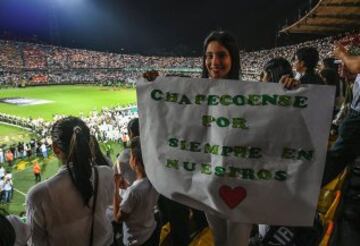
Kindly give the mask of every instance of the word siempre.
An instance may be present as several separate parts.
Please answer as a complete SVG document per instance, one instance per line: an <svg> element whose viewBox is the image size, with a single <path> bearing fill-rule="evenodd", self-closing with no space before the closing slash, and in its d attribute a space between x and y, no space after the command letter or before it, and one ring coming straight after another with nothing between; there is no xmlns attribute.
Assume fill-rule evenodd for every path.
<svg viewBox="0 0 360 246"><path fill-rule="evenodd" d="M218 155L226 157L232 157L248 159L259 159L263 157L261 148L252 146L247 146L235 145L231 146L214 144L208 143L203 143L182 139L174 138L168 138L168 143L169 147L191 152L200 152L206 154ZM309 161L313 159L314 151L312 150L295 149L287 147L283 147L281 157L282 159L301 160Z"/></svg>

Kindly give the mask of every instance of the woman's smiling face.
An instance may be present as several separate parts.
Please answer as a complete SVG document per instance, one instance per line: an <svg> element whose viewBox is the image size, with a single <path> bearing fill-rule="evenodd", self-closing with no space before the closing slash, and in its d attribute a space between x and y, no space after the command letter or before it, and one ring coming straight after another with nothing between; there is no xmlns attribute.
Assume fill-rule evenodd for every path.
<svg viewBox="0 0 360 246"><path fill-rule="evenodd" d="M205 55L205 61L206 69L208 70L209 78L216 79L226 78L231 69L232 63L230 54L228 50L218 42L217 41L213 41L208 44Z"/></svg>

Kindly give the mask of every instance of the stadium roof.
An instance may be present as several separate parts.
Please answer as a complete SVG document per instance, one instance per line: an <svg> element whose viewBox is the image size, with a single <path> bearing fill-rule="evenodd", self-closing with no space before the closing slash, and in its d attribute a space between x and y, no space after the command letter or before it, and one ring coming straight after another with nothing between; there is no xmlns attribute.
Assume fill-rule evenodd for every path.
<svg viewBox="0 0 360 246"><path fill-rule="evenodd" d="M295 23L280 30L280 33L299 33L322 34L332 34L346 31L350 31L356 29L360 27L360 0L320 0L312 10L310 11L303 17Z"/></svg>

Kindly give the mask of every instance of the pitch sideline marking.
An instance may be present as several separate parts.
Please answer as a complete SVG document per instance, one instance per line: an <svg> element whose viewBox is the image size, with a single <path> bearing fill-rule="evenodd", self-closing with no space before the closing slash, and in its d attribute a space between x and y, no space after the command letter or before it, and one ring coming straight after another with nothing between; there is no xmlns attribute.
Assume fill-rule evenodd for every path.
<svg viewBox="0 0 360 246"><path fill-rule="evenodd" d="M26 168L25 169L14 172L13 171L13 175L24 171L30 168L32 168L32 166L30 166ZM26 193L23 192L15 188L14 189L15 191L19 193L25 197L26 197ZM47 159L53 159L53 157L51 156Z"/></svg>
<svg viewBox="0 0 360 246"><path fill-rule="evenodd" d="M14 189L15 191L26 197L26 193L24 193L21 191L15 188Z"/></svg>

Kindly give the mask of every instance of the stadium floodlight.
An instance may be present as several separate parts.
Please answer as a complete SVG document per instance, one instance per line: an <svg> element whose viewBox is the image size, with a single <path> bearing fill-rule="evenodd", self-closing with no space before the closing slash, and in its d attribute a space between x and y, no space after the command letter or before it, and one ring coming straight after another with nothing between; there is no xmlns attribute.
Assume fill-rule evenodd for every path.
<svg viewBox="0 0 360 246"><path fill-rule="evenodd" d="M85 0L55 0L56 3L61 6L66 7L76 6L82 3L85 3ZM54 0L49 0L52 1Z"/></svg>

